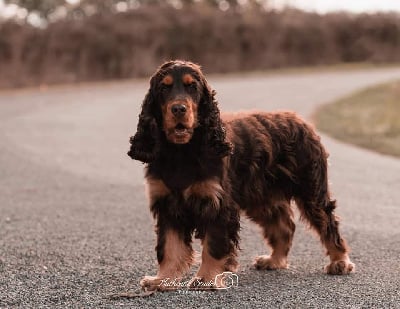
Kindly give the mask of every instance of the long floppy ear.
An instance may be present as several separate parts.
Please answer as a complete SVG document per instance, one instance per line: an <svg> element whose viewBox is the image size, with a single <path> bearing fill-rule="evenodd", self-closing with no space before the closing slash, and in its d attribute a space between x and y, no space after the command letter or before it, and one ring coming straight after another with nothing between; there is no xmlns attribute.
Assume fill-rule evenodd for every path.
<svg viewBox="0 0 400 309"><path fill-rule="evenodd" d="M149 163L153 161L157 155L159 144L159 132L158 125L156 119L156 112L154 109L155 104L154 99L152 92L152 88L150 88L142 104L142 109L139 118L136 134L130 138L130 142L131 146L128 155L133 159L141 161L145 163Z"/></svg>
<svg viewBox="0 0 400 309"><path fill-rule="evenodd" d="M216 92L210 88L205 78L202 75L203 93L199 108L199 119L200 125L204 130L203 134L204 134L203 146L208 154L222 158L232 153L233 149L233 145L226 140L226 131L220 117L220 113L217 100L215 98Z"/></svg>

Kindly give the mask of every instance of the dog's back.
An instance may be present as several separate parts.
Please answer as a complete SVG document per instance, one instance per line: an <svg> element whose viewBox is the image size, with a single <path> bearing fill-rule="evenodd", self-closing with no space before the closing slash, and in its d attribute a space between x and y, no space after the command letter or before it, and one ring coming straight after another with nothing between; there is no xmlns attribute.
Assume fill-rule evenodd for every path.
<svg viewBox="0 0 400 309"><path fill-rule="evenodd" d="M265 200L271 198L271 194L287 200L299 195L304 188L305 182L309 183L309 173L314 166L321 165L322 170L326 169L326 153L320 141L313 128L292 112L280 112L278 113L255 113L242 115L238 114L224 118L226 124L228 139L234 144L234 151L229 161L232 186L235 199L242 208L246 208L248 204L264 204ZM326 177L326 175L319 175L319 177Z"/></svg>

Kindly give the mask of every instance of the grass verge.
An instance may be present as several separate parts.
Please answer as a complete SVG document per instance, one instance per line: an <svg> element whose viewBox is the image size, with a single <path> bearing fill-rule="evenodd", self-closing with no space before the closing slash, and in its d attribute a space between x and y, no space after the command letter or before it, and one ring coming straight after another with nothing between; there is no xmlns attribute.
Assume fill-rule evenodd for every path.
<svg viewBox="0 0 400 309"><path fill-rule="evenodd" d="M318 109L315 115L315 123L320 130L340 140L389 155L400 156L400 80L368 88L331 104L325 105Z"/></svg>

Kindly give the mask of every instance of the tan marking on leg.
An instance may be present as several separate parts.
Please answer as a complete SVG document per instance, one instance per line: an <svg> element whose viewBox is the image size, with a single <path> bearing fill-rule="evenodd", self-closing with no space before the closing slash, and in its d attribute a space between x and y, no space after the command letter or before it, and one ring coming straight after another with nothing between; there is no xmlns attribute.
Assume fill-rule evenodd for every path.
<svg viewBox="0 0 400 309"><path fill-rule="evenodd" d="M163 260L160 265L158 276L161 277L171 276L173 278L179 278L183 274L188 271L193 262L193 252L191 248L185 244L176 232L172 231L168 231L166 235L166 240L164 252L164 256Z"/></svg>
<svg viewBox="0 0 400 309"><path fill-rule="evenodd" d="M180 288L174 284L170 285L168 284L172 282L180 282L182 278L190 268L194 260L192 247L186 245L175 231L169 230L166 234L164 253L163 259L159 266L157 276L145 276L140 282L141 286L149 290L170 290Z"/></svg>
<svg viewBox="0 0 400 309"><path fill-rule="evenodd" d="M254 264L257 269L275 270L278 269L288 269L287 256L291 246L293 233L286 224L282 224L283 222L279 221L276 225L271 225L267 228L265 228L265 232L268 236L267 240L272 249L271 255L262 255L257 257ZM273 238L273 242L271 241Z"/></svg>
<svg viewBox="0 0 400 309"><path fill-rule="evenodd" d="M184 195L185 199L186 199L193 195L193 196L197 196L203 198L210 198L213 203L214 207L219 207L220 202L219 202L223 195L224 190L223 189L220 183L217 179L209 179L211 180L201 181L203 182L198 182L192 185L184 191Z"/></svg>
<svg viewBox="0 0 400 309"><path fill-rule="evenodd" d="M150 202L150 204L152 204L158 199L166 196L170 194L171 193L169 189L164 183L161 179L157 179L150 177L149 176L146 180L146 189L148 198Z"/></svg>
<svg viewBox="0 0 400 309"><path fill-rule="evenodd" d="M294 236L295 225L293 221L293 213L290 207L290 203L279 200L278 202L273 202L264 209L260 208L248 214L250 218L262 226L265 239L272 249L271 255L263 255L256 257L254 265L257 269L266 270L284 269L288 268L287 257L292 244L293 234ZM271 206L275 203L276 206Z"/></svg>
<svg viewBox="0 0 400 309"><path fill-rule="evenodd" d="M327 249L327 253L329 256L331 262L325 268L326 273L333 275L338 275L349 274L355 270L355 265L351 261L348 255L348 252L343 252L337 249L335 245L330 242L324 242Z"/></svg>
<svg viewBox="0 0 400 309"><path fill-rule="evenodd" d="M236 260L236 256L232 255L227 256L219 260L216 259L210 255L209 250L207 239L207 234L205 238L202 242L202 259L200 267L195 277L191 280L190 287L196 289L207 289L224 288L223 281L219 280L215 280L217 275L221 274L224 272L235 272L238 268L238 264ZM209 284L211 281L213 284L211 287Z"/></svg>
<svg viewBox="0 0 400 309"><path fill-rule="evenodd" d="M300 199L296 199L296 203L298 206L301 213L301 216L309 222L311 227L316 231L321 241L326 248L331 262L325 267L325 271L329 274L334 275L341 275L348 274L355 270L355 265L350 260L348 255L349 249L344 239L341 238L338 227L339 219L333 212L333 210L336 206L336 201L331 199L328 193L326 198L332 210L328 213L316 204L312 202L306 203ZM306 209L310 210L307 213Z"/></svg>
<svg viewBox="0 0 400 309"><path fill-rule="evenodd" d="M270 230L268 233L270 241L273 238L275 242L272 244L271 242L269 243L272 249L271 255L263 255L256 257L254 264L257 269L275 270L276 269L287 269L288 267L287 258L288 252L291 246L291 239L289 240L281 237L280 233L287 227L282 225L277 231L272 231L275 227L271 226ZM286 232L290 233L289 231Z"/></svg>

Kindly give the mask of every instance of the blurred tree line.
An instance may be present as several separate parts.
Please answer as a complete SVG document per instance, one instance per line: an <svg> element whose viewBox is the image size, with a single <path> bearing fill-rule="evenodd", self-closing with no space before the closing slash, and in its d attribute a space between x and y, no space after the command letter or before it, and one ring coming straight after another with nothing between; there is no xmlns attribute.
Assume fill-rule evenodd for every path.
<svg viewBox="0 0 400 309"><path fill-rule="evenodd" d="M61 9L65 12L65 17L73 19L85 18L94 14L105 14L136 9L141 6L171 6L175 8L179 8L203 5L224 10L241 8L245 7L249 8L261 8L266 6L268 0L76 0L72 1L62 0L5 0L5 4L15 4L22 8L26 9L28 13L36 12L44 20L51 19L52 15L57 15L57 11Z"/></svg>
<svg viewBox="0 0 400 309"><path fill-rule="evenodd" d="M35 27L24 21L7 20L0 23L0 87L9 87L67 82L138 77L148 76L165 60L177 58L187 59L200 63L207 73L214 72L222 73L287 67L320 65L353 62L393 63L400 61L400 15L393 13L359 14L335 13L323 15L291 9L280 11L268 10L268 1L258 0L130 0L126 1L108 0L82 0L78 2L59 0L6 0L24 8L31 13L36 12L49 23L44 27Z"/></svg>

